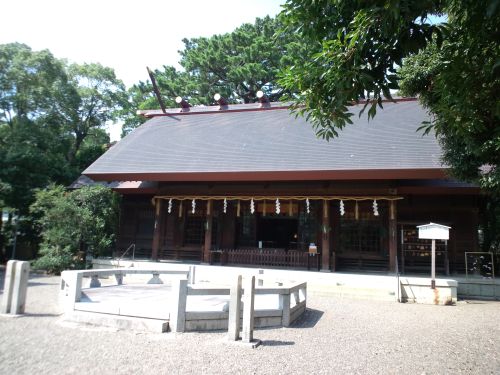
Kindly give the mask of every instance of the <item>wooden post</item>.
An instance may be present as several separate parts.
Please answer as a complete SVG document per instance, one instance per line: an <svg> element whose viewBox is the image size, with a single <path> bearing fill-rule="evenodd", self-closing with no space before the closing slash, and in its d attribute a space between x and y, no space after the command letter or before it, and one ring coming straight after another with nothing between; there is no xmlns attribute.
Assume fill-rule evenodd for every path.
<svg viewBox="0 0 500 375"><path fill-rule="evenodd" d="M212 237L212 209L211 211L212 201L208 199L207 204L207 212L206 219L205 236L204 243L203 256L203 260L206 264L210 262L210 253Z"/></svg>
<svg viewBox="0 0 500 375"><path fill-rule="evenodd" d="M396 201L390 201L389 206L389 264L389 268L390 272L395 272L396 268L397 244L397 224Z"/></svg>
<svg viewBox="0 0 500 375"><path fill-rule="evenodd" d="M322 264L321 271L330 271L330 230L329 221L330 223L329 216L329 201L324 199L323 204L322 227Z"/></svg>
<svg viewBox="0 0 500 375"><path fill-rule="evenodd" d="M162 224L163 220L162 205L163 199L156 199L155 201L156 205L155 216L154 230L152 246L152 254L151 258L155 261L158 260L159 249L160 245L160 239L162 231Z"/></svg>

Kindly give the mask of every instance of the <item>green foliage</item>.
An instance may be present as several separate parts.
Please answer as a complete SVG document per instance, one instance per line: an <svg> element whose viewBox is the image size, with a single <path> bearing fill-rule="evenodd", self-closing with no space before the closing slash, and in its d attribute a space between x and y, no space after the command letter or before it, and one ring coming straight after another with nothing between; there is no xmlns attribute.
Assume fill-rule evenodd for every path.
<svg viewBox="0 0 500 375"><path fill-rule="evenodd" d="M295 110L301 115L307 114L319 135L327 139L337 136L337 131L352 122L348 107L353 102L366 99L365 108L369 107L368 118L375 116L377 106L382 107L382 97L391 98L391 89L397 89L396 67L402 64L403 58L422 49L435 33L440 34L439 28L424 21L428 14L437 12L437 1L392 0L367 2L363 1L288 0L280 17L284 24L283 33L299 32L314 49L307 62L299 61L287 67L283 72L279 83L294 94Z"/></svg>
<svg viewBox="0 0 500 375"><path fill-rule="evenodd" d="M498 14L500 1L446 0L386 0L372 1L288 0L280 17L285 26L283 32L299 32L316 50L307 63L298 62L285 69L279 82L286 88L298 94L293 97L297 113L307 115L312 121L318 135L328 139L337 135L338 130L351 123L349 105L357 101L365 101L369 119L376 115L377 106L382 107L382 97L391 99L391 90L400 87L404 95L417 95L433 115L433 121L423 127L425 133L434 130L443 146L445 162L452 167L453 174L460 179L477 183L494 194L500 193L500 173L498 167L500 156L500 129L499 125L500 105L498 100L500 63L499 30ZM448 24L431 25L427 16L447 14Z"/></svg>
<svg viewBox="0 0 500 375"><path fill-rule="evenodd" d="M184 39L184 49L180 51L182 71L177 71L174 67L168 66L154 72L160 90L168 107L176 107L174 100L176 96L182 96L194 105L214 105L213 95L218 92L231 103L248 103L257 101L256 92L261 90L273 101L277 101L285 94L290 93L277 83L277 73L287 65L305 55L308 47L295 33L275 35L275 31L281 26L278 20L268 17L258 20L253 24L244 24L230 33L208 37ZM140 82L129 90L131 97L131 103L122 133L127 133L143 121L135 115L135 109L150 109L159 108L149 82Z"/></svg>
<svg viewBox="0 0 500 375"><path fill-rule="evenodd" d="M63 60L56 59L49 51L35 51L23 44L13 43L0 46L0 208L6 207L17 210L21 217L28 215L30 205L34 199L34 190L47 187L50 183L69 185L88 166L104 152L110 141L104 130L106 122L116 120L123 106L127 104L127 95L123 83L116 78L113 70L98 64L70 65ZM23 221L25 229L20 239L36 241L36 234L27 222Z"/></svg>
<svg viewBox="0 0 500 375"><path fill-rule="evenodd" d="M40 253L41 257L35 261L34 267L57 273L65 269L81 267L85 252L97 256L109 253L114 243L118 219L118 208L119 204L117 195L109 189L102 186L85 187L71 192L66 192L63 186L52 186L47 189L36 191L36 201L31 205L30 209L42 238Z"/></svg>
<svg viewBox="0 0 500 375"><path fill-rule="evenodd" d="M84 141L94 130L100 129L109 121L116 120L121 112L122 108L127 105L127 96L124 84L119 80L116 77L113 69L95 63L81 65L73 64L67 67L68 76L72 85L75 88L76 96L70 99L70 105L66 114L68 118L67 129L75 139L68 154L68 159L70 163L74 160Z"/></svg>
<svg viewBox="0 0 500 375"><path fill-rule="evenodd" d="M500 194L500 105L498 99L498 93L500 89L499 69L495 67L500 55L498 20L487 15L485 4L478 2L459 2L449 1L448 8L450 12L450 26L447 31L446 37L441 46L434 42L417 54L407 58L399 72L401 90L404 95L419 95L420 99L434 114L433 120L428 129L432 128L440 138L444 152L444 161L453 168L453 174L460 179L477 183L494 194Z"/></svg>
<svg viewBox="0 0 500 375"><path fill-rule="evenodd" d="M53 101L54 97L60 98L71 92L71 87L68 83L62 62L58 60L47 50L35 52L23 44L14 43L10 44L0 45L0 124L5 123L11 124L15 118L22 119L37 119L41 117L49 118L57 117L60 111L58 103Z"/></svg>

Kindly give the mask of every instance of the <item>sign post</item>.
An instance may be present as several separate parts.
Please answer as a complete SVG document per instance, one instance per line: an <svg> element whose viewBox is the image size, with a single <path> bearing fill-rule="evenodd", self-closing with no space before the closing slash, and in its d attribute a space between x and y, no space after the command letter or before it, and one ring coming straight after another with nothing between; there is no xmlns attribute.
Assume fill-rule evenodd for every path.
<svg viewBox="0 0 500 375"><path fill-rule="evenodd" d="M449 231L451 227L430 222L432 223L423 225L417 226L419 233L419 239L432 239L431 256L431 288L435 290L435 263L436 251L435 240L449 240Z"/></svg>

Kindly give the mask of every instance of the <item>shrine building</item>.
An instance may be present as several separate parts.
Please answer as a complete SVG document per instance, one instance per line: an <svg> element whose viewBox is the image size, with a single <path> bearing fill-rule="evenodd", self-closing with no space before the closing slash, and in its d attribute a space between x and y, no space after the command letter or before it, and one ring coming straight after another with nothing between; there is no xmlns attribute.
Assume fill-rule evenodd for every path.
<svg viewBox="0 0 500 375"><path fill-rule="evenodd" d="M354 125L348 125L329 141L316 137L311 123L301 116L296 117L285 103L262 103L189 107L160 110L140 111L148 120L112 147L82 173L92 180L110 182L122 196L119 237L117 243L118 255L134 243L137 256L155 260L172 260L235 265L279 267L293 269L319 269L323 271L366 271L393 272L397 268L406 272L428 271L430 263L430 240L418 240L416 226L432 222L450 226L450 240L437 245L437 272L443 274L464 272L464 252L478 249L478 209L481 198L479 188L450 178L448 167L442 163L442 151L438 139L432 134L424 136L416 130L430 117L416 99L399 99L385 104L369 122L366 115L357 116L363 105L352 106Z"/></svg>

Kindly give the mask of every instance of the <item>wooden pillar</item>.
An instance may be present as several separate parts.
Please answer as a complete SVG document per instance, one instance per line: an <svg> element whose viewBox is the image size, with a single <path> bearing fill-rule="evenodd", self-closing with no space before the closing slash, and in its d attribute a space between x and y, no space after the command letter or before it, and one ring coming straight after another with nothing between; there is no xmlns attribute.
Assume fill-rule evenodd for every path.
<svg viewBox="0 0 500 375"><path fill-rule="evenodd" d="M330 223L329 214L329 201L324 199L323 204L322 227L322 264L321 271L330 271L330 231L331 229L329 223Z"/></svg>
<svg viewBox="0 0 500 375"><path fill-rule="evenodd" d="M338 209L335 209L334 212L330 212L332 217L331 220L333 227L331 233L333 237L332 241L332 251L331 268L331 272L335 272L337 268L336 260L336 255L339 251L340 247L340 214Z"/></svg>
<svg viewBox="0 0 500 375"><path fill-rule="evenodd" d="M208 263L210 262L210 254L212 235L212 201L208 199L206 209L207 207L206 214L207 212L206 218L205 235L203 253L203 262Z"/></svg>
<svg viewBox="0 0 500 375"><path fill-rule="evenodd" d="M389 268L390 272L395 272L396 270L397 243L397 218L396 201L390 201L389 204L389 247Z"/></svg>
<svg viewBox="0 0 500 375"><path fill-rule="evenodd" d="M154 230L152 246L152 257L151 255L152 260L158 260L158 256L159 252L162 229L163 216L162 207L163 199L155 199L155 215Z"/></svg>

